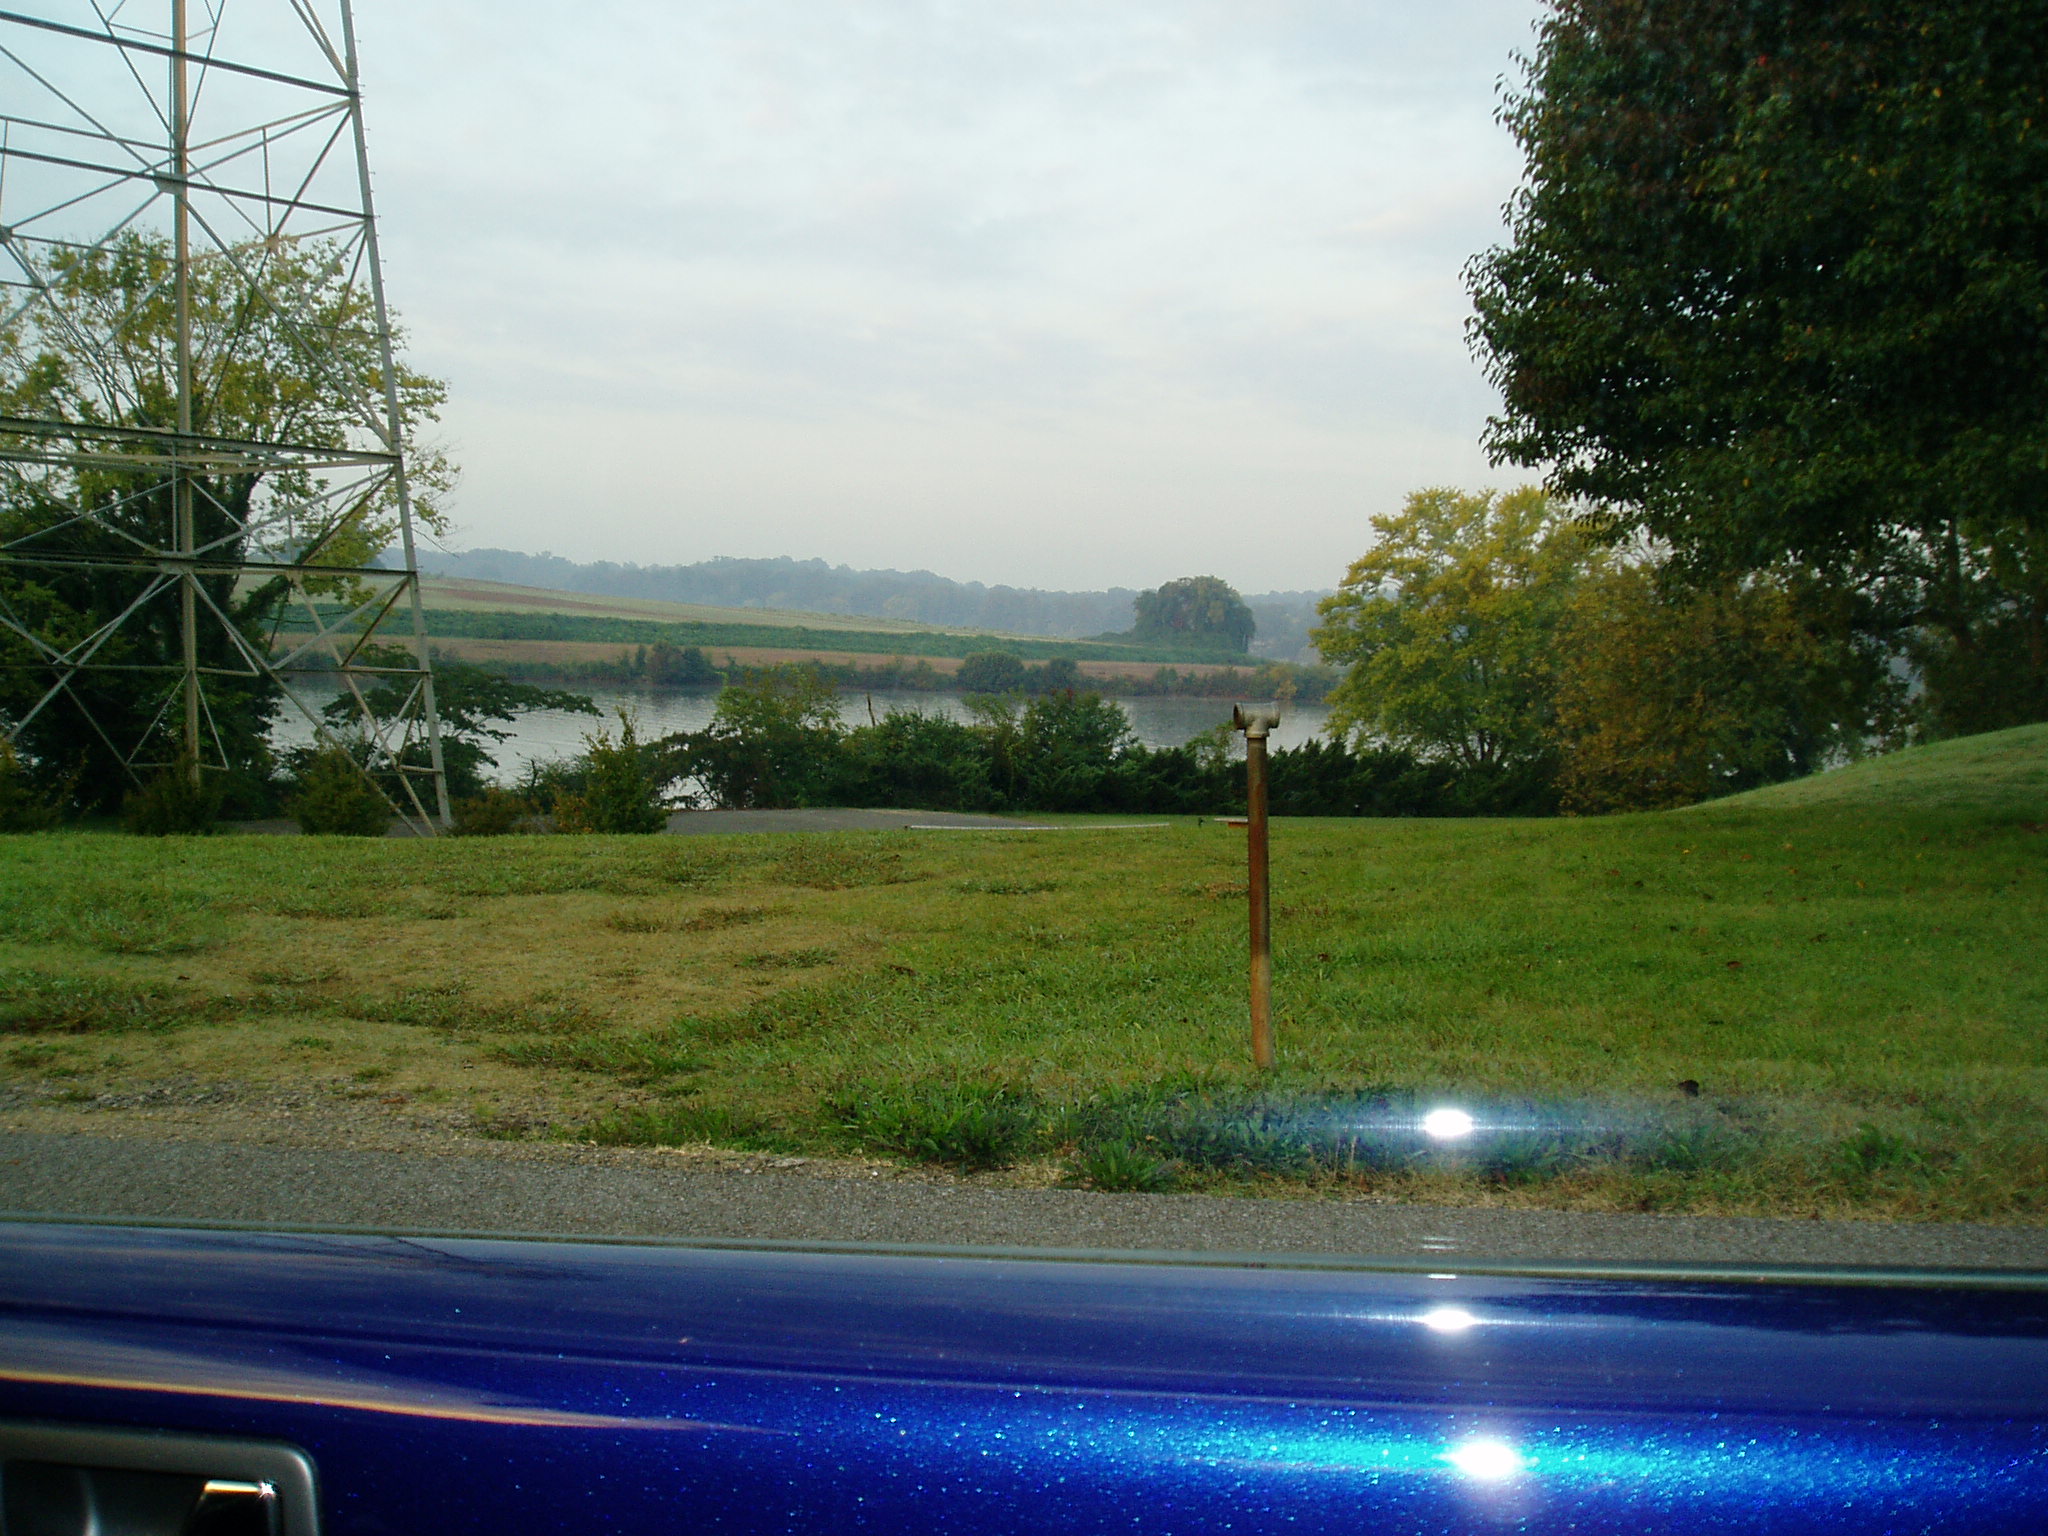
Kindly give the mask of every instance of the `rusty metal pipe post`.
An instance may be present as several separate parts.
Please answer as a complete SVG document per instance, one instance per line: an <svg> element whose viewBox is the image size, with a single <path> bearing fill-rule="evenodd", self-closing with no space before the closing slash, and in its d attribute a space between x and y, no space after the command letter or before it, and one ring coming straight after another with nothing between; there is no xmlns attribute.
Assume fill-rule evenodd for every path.
<svg viewBox="0 0 2048 1536"><path fill-rule="evenodd" d="M1269 1070L1276 1064L1271 1012L1271 928L1269 838L1267 807L1267 736L1280 720L1278 707L1250 709L1240 705L1234 708L1233 726L1245 734L1247 758L1247 808L1248 902L1250 933L1250 1010L1253 1060L1260 1070Z"/></svg>

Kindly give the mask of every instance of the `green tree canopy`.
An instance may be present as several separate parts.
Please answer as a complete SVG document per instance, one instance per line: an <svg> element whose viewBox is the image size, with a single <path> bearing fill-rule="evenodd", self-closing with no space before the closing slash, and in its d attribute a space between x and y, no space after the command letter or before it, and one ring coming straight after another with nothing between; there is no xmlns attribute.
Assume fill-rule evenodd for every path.
<svg viewBox="0 0 2048 1536"><path fill-rule="evenodd" d="M1872 548L1889 529L1939 529L1961 513L2042 523L2048 511L2048 196L2048 30L2028 0L1757 0L1740 6L1655 4L1652 0L1554 0L1527 85L1505 114L1528 158L1527 182L1512 208L1512 240L1473 264L1474 334L1506 399L1488 442L1502 459L1551 466L1552 491L1630 509L1677 548L1757 567L1788 556L1816 563Z"/></svg>
<svg viewBox="0 0 2048 1536"><path fill-rule="evenodd" d="M1142 592L1136 597L1134 635L1141 639L1198 644L1222 643L1239 652L1247 651L1257 628L1255 618L1237 591L1216 576L1190 576L1171 581L1154 590Z"/></svg>
<svg viewBox="0 0 2048 1536"><path fill-rule="evenodd" d="M1650 566L1614 564L1579 584L1557 636L1556 730L1562 757L1560 780L1565 809L1595 812L1673 807L1815 772L1837 753L1858 751L1896 715L1898 686L1878 653L1853 633L1830 590L1789 571L1727 580L1702 588L1672 583Z"/></svg>
<svg viewBox="0 0 2048 1536"><path fill-rule="evenodd" d="M1707 586L1730 573L1804 565L1871 595L1866 621L1920 633L1930 719L1970 729L2048 715L2048 367L2048 34L2032 0L1754 0L1742 5L1671 5L1648 0L1553 0L1526 85L1504 113L1528 160L1508 242L1472 263L1473 339L1505 401L1486 439L1496 460L1545 467L1552 492L1609 508L1615 533L1649 532Z"/></svg>
<svg viewBox="0 0 2048 1536"><path fill-rule="evenodd" d="M443 660L433 666L445 771L451 797L474 797L484 792L486 771L498 765L492 749L513 736L505 727L526 713L548 710L597 716L600 712L589 696L514 681L477 665ZM408 702L411 678L384 680L363 689L363 704L374 718L384 722L400 717ZM345 693L324 707L327 725L345 734L360 718L355 697ZM401 669L411 665L411 655L391 647L372 647L364 660ZM414 766L425 757L423 743L414 747Z"/></svg>
<svg viewBox="0 0 2048 1536"><path fill-rule="evenodd" d="M1537 487L1500 494L1428 489L1410 495L1401 513L1374 517L1375 546L1352 565L1338 591L1318 605L1323 622L1311 636L1326 661L1349 669L1330 697L1332 734L1395 745L1474 769L1516 769L1542 763L1551 751L1554 640L1560 619L1579 581L1602 560L1591 535Z"/></svg>
<svg viewBox="0 0 2048 1536"><path fill-rule="evenodd" d="M59 773L75 774L87 804L118 798L129 778L114 744L140 741L163 702L163 672L179 658L178 598L172 590L144 600L154 569L61 564L66 557L123 555L174 544L170 474L111 434L82 468L37 464L18 454L0 464L0 547L57 563L0 562L0 606L35 634L73 643L130 614L98 660L134 670L78 674L69 691L87 708L47 707L19 736L24 751ZM365 411L381 409L384 376L370 295L344 250L317 240L245 246L191 264L189 289L195 380L193 431L219 438L341 450L372 424ZM7 417L76 426L79 444L101 443L93 429L176 428L174 260L167 237L131 232L95 249L60 249L35 276L39 301L0 315L0 448L28 442L8 429ZM217 563L294 557L332 568L367 564L390 540L397 518L396 481L388 476L332 487L301 465L193 475L196 547ZM199 664L208 671L209 732L231 767L261 771L275 689L264 680L234 676L248 669L226 627L201 627ZM414 514L429 529L443 526L436 499L453 477L450 462L414 438L445 398L441 383L402 366L395 381L408 447ZM201 577L203 596L259 651L289 593L282 579L249 584L225 574ZM22 717L52 680L38 654L11 632L0 638L0 716ZM306 589L339 593L347 584L316 577Z"/></svg>
<svg viewBox="0 0 2048 1536"><path fill-rule="evenodd" d="M841 718L834 684L813 664L789 664L731 673L716 701L713 720L703 731L678 733L651 744L664 758L663 778L672 785L695 779L713 804L730 808L785 808L821 803L833 771L833 756L840 737Z"/></svg>
<svg viewBox="0 0 2048 1536"><path fill-rule="evenodd" d="M1000 694L1023 690L1027 683L1028 670L1020 657L1011 652L999 650L977 650L965 655L955 675L955 683L963 692L981 694Z"/></svg>
<svg viewBox="0 0 2048 1536"><path fill-rule="evenodd" d="M647 681L653 685L667 687L703 687L722 683L722 675L711 664L699 646L677 647L668 641L658 641L651 648L641 647L643 654L637 659Z"/></svg>

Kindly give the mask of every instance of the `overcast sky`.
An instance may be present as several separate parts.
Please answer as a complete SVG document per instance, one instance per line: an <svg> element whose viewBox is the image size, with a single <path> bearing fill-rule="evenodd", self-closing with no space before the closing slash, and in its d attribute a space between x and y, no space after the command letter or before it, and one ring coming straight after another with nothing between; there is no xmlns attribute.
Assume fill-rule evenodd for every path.
<svg viewBox="0 0 2048 1536"><path fill-rule="evenodd" d="M1530 47L1536 0L692 0L356 0L388 279L418 364L451 384L443 432L463 467L455 547L492 545L645 563L784 554L1025 585L1099 589L1213 571L1247 591L1333 585L1368 539L1367 519L1423 484L1512 484L1476 447L1492 394L1466 349L1460 267L1496 237L1519 160L1493 115L1515 52Z"/></svg>

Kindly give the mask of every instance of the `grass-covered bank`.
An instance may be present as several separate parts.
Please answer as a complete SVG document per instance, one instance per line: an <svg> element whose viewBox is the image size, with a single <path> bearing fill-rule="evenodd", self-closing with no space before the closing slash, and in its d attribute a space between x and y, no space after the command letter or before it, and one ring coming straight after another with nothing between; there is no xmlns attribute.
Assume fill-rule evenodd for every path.
<svg viewBox="0 0 2048 1536"><path fill-rule="evenodd" d="M16 1100L117 1119L164 1082L214 1086L229 1117L238 1092L290 1086L373 1115L456 1114L495 1134L857 1150L1116 1187L1192 1187L1643 1208L2036 1221L2048 1214L2048 848L2040 776L2048 729L1907 754L1848 796L1765 794L1676 814L1565 821L1282 821L1274 828L1282 1072L1256 1083L1243 1042L1241 833L1187 819L1157 831L844 835L806 838L522 838L429 843L54 834L0 839L0 1065ZM1413 1132L1418 1111L1447 1101L1474 1107L1482 1131L1446 1153Z"/></svg>

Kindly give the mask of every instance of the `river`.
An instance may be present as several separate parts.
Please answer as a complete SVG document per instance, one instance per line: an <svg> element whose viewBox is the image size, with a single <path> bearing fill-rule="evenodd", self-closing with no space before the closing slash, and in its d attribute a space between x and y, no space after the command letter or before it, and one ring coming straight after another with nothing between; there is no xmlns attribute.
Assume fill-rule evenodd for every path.
<svg viewBox="0 0 2048 1536"><path fill-rule="evenodd" d="M643 739L704 727L711 718L717 694L707 691L577 688L593 699L609 722L618 708L627 709ZM493 750L502 778L515 779L529 762L569 757L582 750L586 734L604 722L579 714L543 710L519 717L510 725L511 737ZM1175 746L1231 717L1231 701L1210 698L1138 697L1115 700L1130 718L1134 735L1148 747ZM848 724L864 721L871 703L877 717L893 711L926 713L965 722L972 717L961 694L923 692L854 692L840 695L841 711ZM1271 739L1275 747L1300 745L1321 733L1329 717L1327 705L1289 705ZM310 726L294 711L273 727L272 740L279 747L299 746L310 740ZM323 703L338 690L306 690L309 702Z"/></svg>

